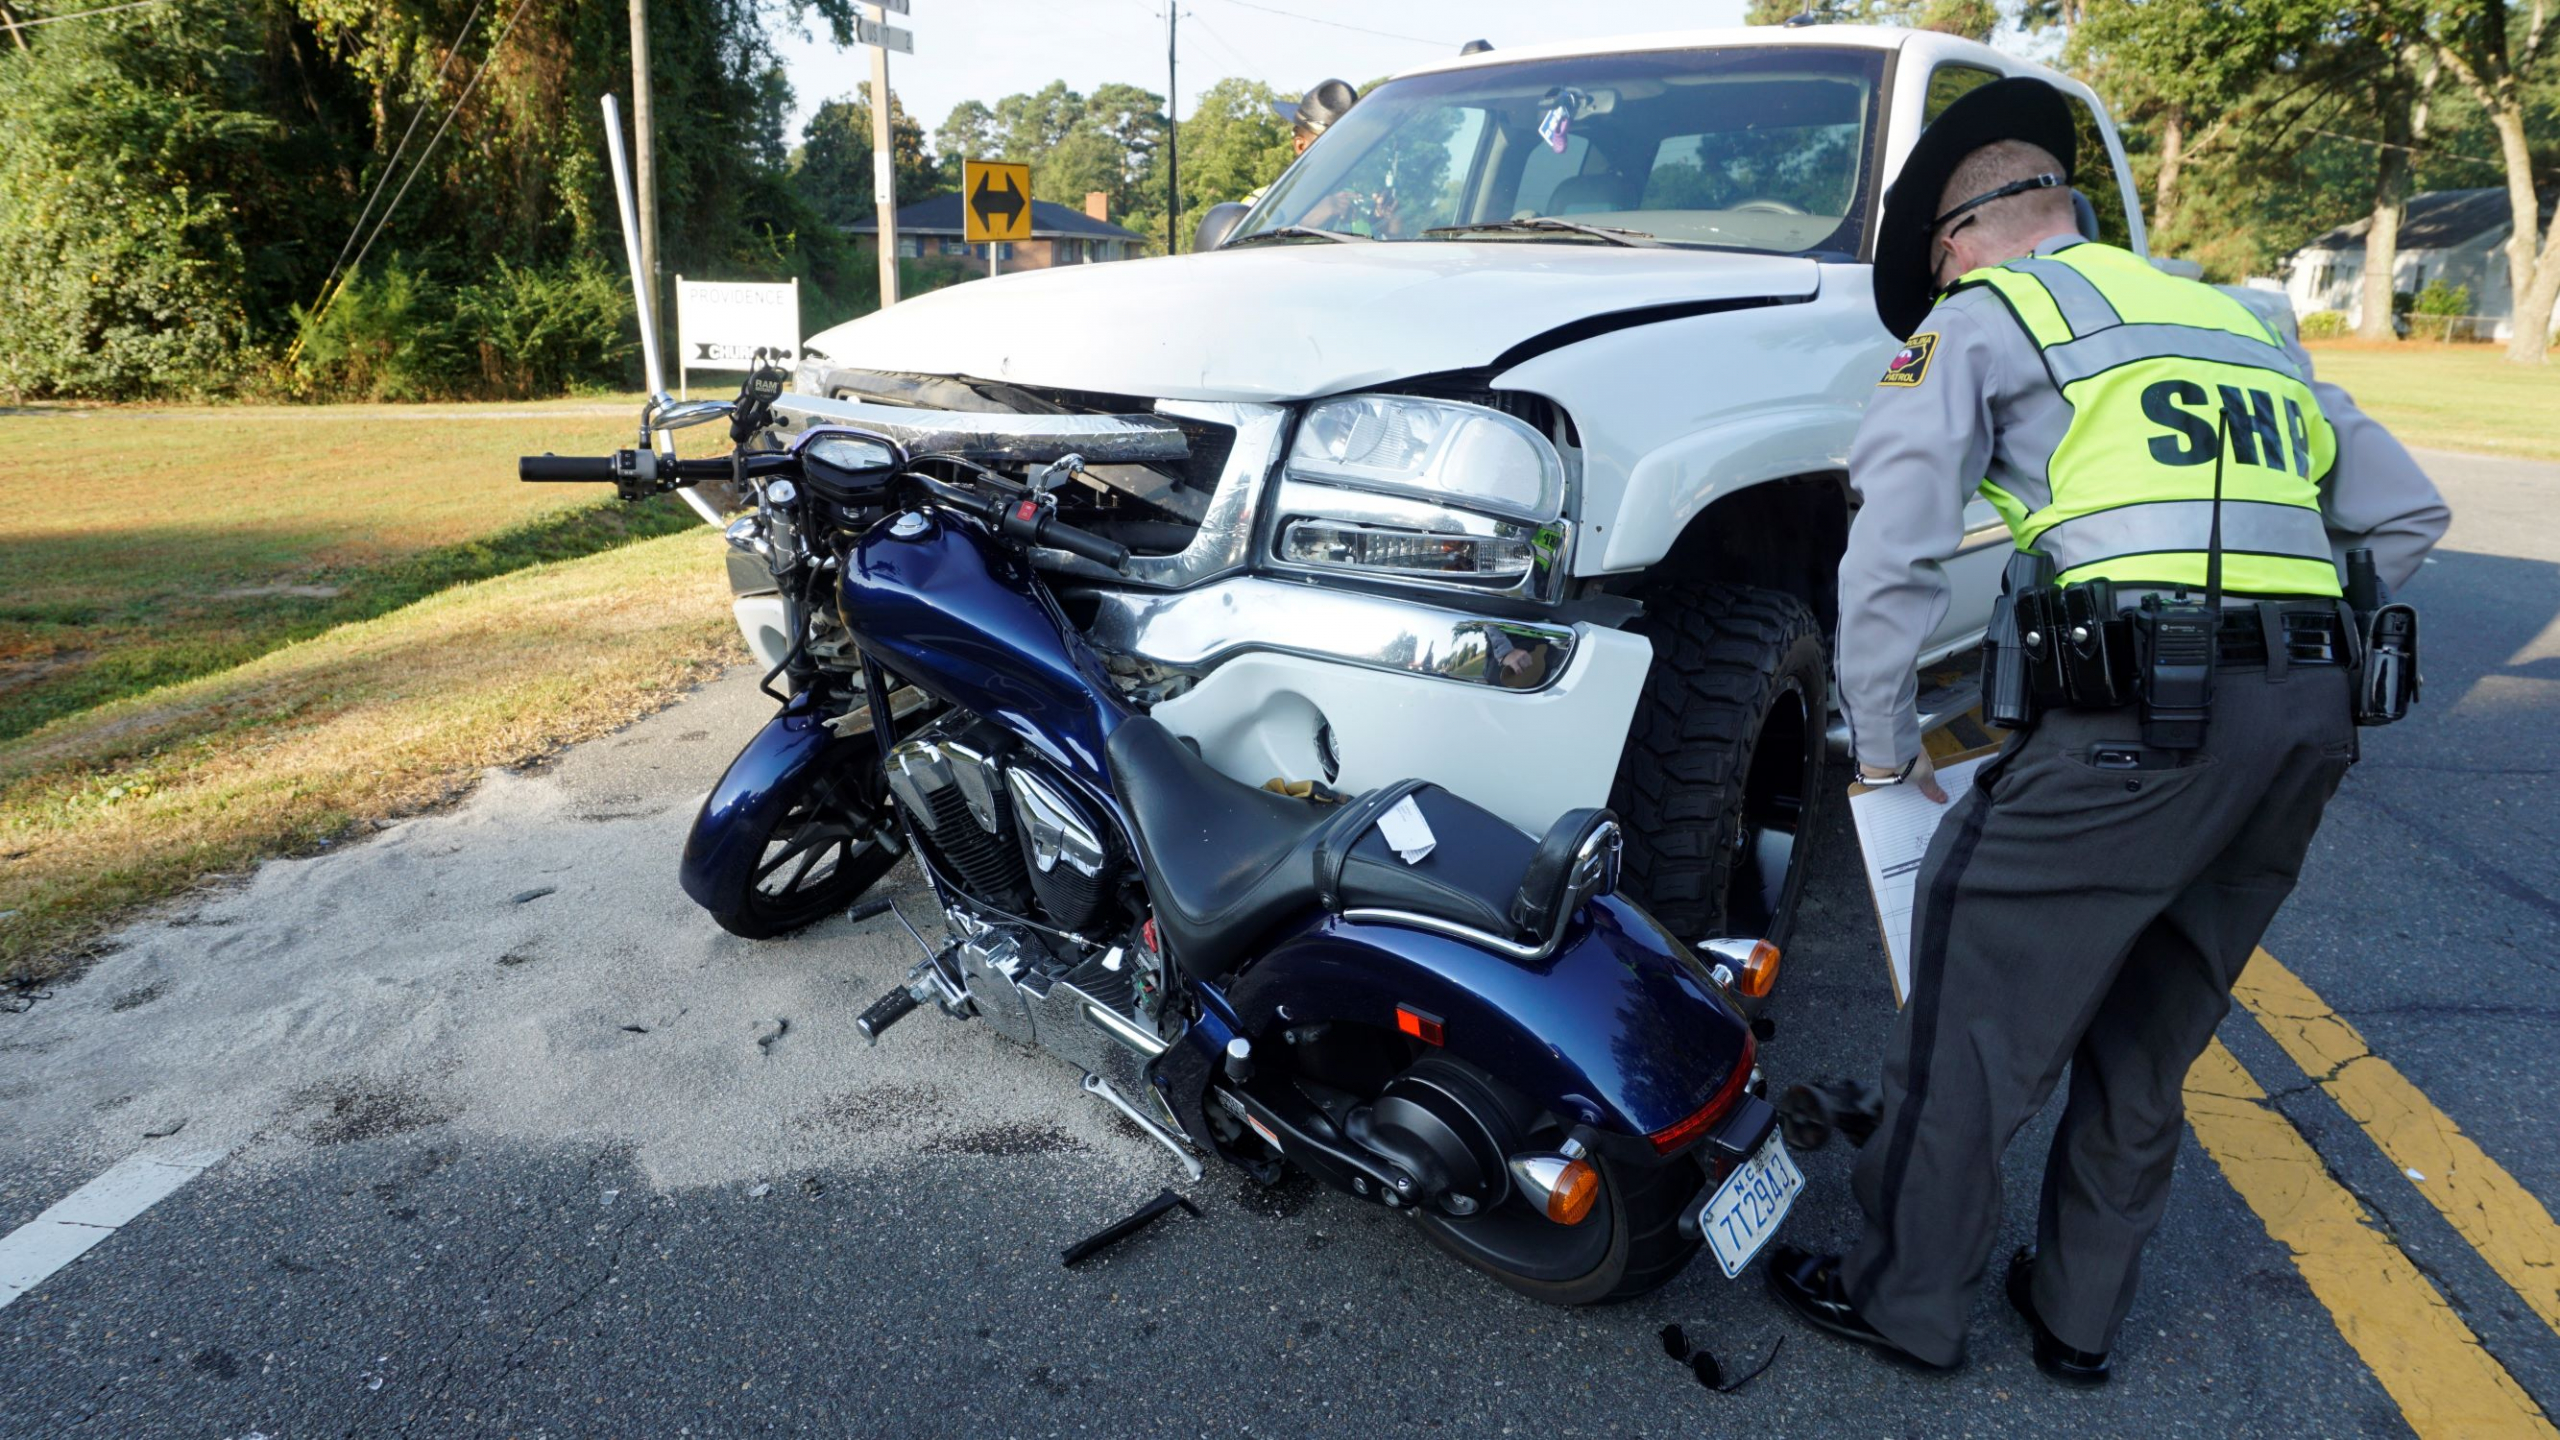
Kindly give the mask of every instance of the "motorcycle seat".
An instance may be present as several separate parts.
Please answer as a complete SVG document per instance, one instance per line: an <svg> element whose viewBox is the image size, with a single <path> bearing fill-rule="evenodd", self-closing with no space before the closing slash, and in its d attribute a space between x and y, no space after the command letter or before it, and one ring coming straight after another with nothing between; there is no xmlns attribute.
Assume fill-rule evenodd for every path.
<svg viewBox="0 0 2560 1440"><path fill-rule="evenodd" d="M1123 720L1106 744L1106 763L1127 813L1154 902L1159 929L1175 961L1203 981L1223 976L1280 923L1309 910L1377 909L1429 917L1512 940L1546 926L1570 883L1571 855L1608 813L1578 810L1562 818L1543 844L1494 814L1437 786L1410 781L1366 793L1340 806L1323 806L1263 790L1225 776L1151 717ZM1377 816L1407 796L1420 808L1436 844L1418 863L1406 864L1376 827Z"/></svg>

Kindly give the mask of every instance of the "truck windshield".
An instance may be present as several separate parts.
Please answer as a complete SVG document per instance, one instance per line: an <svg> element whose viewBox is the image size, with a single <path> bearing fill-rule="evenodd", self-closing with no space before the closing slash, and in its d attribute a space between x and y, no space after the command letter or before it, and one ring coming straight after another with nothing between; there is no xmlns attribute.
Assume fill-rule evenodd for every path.
<svg viewBox="0 0 2560 1440"><path fill-rule="evenodd" d="M1583 56L1456 69L1393 80L1367 95L1281 178L1228 243L1271 233L1275 242L1314 231L1400 241L1491 239L1583 244L1656 243L1774 253L1858 256L1872 203L1877 97L1885 54L1877 50L1771 46Z"/></svg>

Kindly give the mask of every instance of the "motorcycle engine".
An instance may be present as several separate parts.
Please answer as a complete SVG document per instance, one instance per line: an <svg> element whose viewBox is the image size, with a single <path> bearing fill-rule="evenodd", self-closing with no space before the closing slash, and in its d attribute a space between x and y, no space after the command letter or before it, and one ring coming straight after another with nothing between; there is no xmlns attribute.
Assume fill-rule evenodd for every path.
<svg viewBox="0 0 2560 1440"><path fill-rule="evenodd" d="M984 902L1022 914L1036 897L1038 909L1063 930L1082 931L1104 918L1121 874L1113 846L1089 806L1066 784L1019 760L1006 758L1003 731L974 716L954 713L892 749L887 770L888 785L946 873Z"/></svg>

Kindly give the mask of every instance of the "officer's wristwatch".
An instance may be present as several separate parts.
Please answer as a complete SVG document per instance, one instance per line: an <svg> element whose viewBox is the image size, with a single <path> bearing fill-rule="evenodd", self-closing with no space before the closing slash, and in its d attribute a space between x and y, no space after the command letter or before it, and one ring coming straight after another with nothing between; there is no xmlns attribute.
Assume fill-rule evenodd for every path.
<svg viewBox="0 0 2560 1440"><path fill-rule="evenodd" d="M1896 771L1886 776L1867 775L1864 765L1860 766L1860 782L1871 788L1877 788L1901 785L1910 781L1920 757L1916 754Z"/></svg>

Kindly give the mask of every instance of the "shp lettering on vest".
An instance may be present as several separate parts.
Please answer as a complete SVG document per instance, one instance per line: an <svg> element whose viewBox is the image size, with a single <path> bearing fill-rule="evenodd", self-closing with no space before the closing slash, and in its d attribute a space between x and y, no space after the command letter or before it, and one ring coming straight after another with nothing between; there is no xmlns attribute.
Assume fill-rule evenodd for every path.
<svg viewBox="0 0 2560 1440"><path fill-rule="evenodd" d="M2336 459L2336 438L2300 368L2272 333L2241 303L2204 285L2161 274L2138 255L2094 242L1968 274L1960 284L1994 290L2024 330L2071 409L2072 419L2049 464L2046 496L2013 496L1987 479L1981 489L2008 522L2016 545L2049 553L2065 582L2104 578L2121 584L2202 587L2207 567L2216 456L2222 455L2224 588L2238 594L2338 595L2341 588L2320 505L2322 485Z"/></svg>

